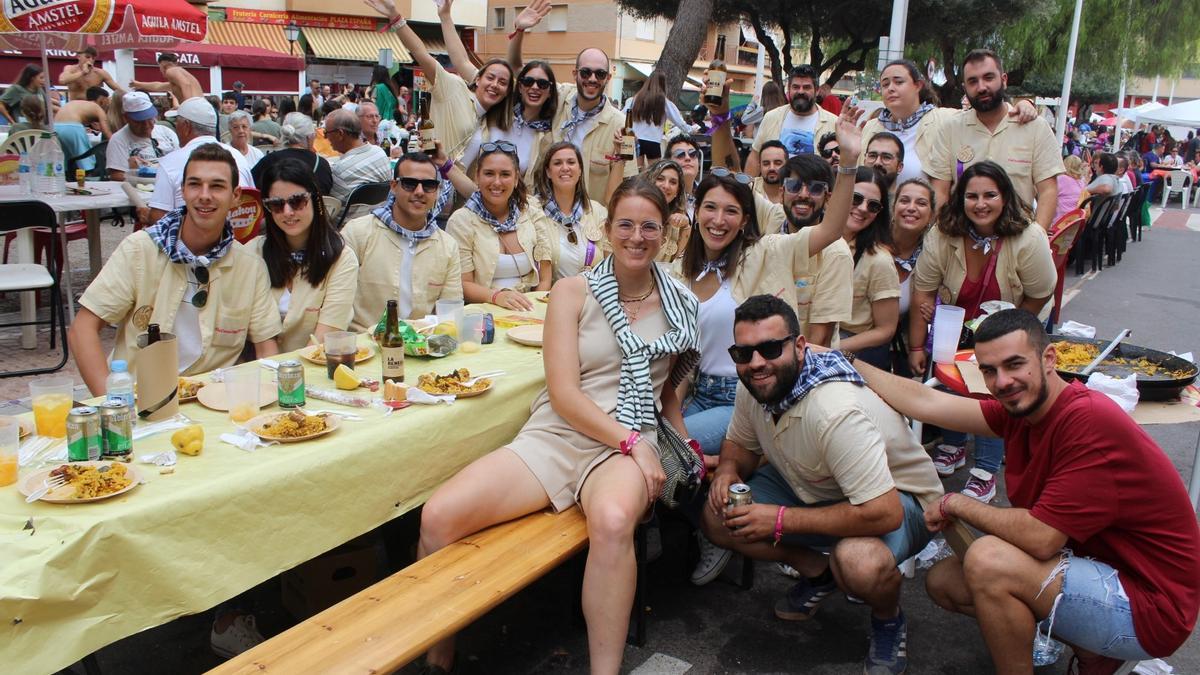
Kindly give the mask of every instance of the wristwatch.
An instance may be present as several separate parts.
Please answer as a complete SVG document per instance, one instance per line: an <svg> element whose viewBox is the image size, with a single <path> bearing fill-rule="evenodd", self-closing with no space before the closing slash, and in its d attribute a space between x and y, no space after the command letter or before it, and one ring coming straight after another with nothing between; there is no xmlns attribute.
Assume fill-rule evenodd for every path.
<svg viewBox="0 0 1200 675"><path fill-rule="evenodd" d="M839 166L838 171L838 175L855 175L857 172L858 166Z"/></svg>

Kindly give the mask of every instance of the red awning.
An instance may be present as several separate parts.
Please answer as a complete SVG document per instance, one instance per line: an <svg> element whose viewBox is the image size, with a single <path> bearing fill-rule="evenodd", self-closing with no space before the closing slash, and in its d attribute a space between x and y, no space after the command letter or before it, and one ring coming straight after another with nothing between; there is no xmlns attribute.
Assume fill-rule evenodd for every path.
<svg viewBox="0 0 1200 675"><path fill-rule="evenodd" d="M75 50L88 43L102 50L184 40L197 42L203 40L207 31L207 14L184 0L44 0L37 2L4 2L0 8L0 34L9 46L23 49L52 48Z"/></svg>
<svg viewBox="0 0 1200 675"><path fill-rule="evenodd" d="M273 92L293 94L308 87L305 83L302 87L296 71L274 70L268 70L256 68L221 67L222 91L232 90L234 82L240 81L244 84L246 92L253 94Z"/></svg>
<svg viewBox="0 0 1200 675"><path fill-rule="evenodd" d="M196 43L192 44L181 44L175 48L161 50L139 49L134 52L135 62L143 64L156 64L158 54L165 51L176 54L179 58L180 65L187 67L210 67L215 66L271 70L280 70L297 72L304 69L304 61L302 57L289 56L261 48Z"/></svg>

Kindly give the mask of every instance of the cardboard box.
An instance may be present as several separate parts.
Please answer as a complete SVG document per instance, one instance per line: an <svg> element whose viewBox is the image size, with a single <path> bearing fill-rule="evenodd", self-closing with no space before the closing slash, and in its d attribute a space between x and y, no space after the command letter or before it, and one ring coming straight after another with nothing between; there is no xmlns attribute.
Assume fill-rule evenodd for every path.
<svg viewBox="0 0 1200 675"><path fill-rule="evenodd" d="M378 550L372 543L355 540L281 574L282 603L284 608L298 620L305 619L368 587L380 579L381 569Z"/></svg>

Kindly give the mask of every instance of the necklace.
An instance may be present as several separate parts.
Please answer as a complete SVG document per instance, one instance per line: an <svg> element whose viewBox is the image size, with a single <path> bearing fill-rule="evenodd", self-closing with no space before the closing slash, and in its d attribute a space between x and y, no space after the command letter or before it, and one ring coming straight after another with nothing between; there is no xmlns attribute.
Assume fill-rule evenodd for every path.
<svg viewBox="0 0 1200 675"><path fill-rule="evenodd" d="M655 284L652 283L649 289L641 296L634 298L621 298L618 293L618 300L630 323L636 322L641 308L641 303L652 295L656 288Z"/></svg>

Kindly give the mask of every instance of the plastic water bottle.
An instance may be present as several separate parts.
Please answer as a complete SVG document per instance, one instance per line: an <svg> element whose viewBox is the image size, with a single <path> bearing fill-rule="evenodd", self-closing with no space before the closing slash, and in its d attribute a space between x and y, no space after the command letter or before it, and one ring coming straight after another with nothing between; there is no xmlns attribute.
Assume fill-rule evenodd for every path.
<svg viewBox="0 0 1200 675"><path fill-rule="evenodd" d="M131 411L135 409L134 382L133 376L128 371L127 362L123 360L112 360L111 365L111 371L106 380L106 396L108 400L119 401L129 407Z"/></svg>
<svg viewBox="0 0 1200 675"><path fill-rule="evenodd" d="M1043 635L1038 629L1033 646L1033 666L1038 667L1052 665L1059 659L1065 649L1065 645L1061 642L1051 637L1047 634Z"/></svg>
<svg viewBox="0 0 1200 675"><path fill-rule="evenodd" d="M29 150L20 152L19 169L19 182L22 195L28 195L32 193L32 167Z"/></svg>
<svg viewBox="0 0 1200 675"><path fill-rule="evenodd" d="M46 195L59 195L65 193L65 158L60 145L52 134L48 131L43 133L33 147L31 159L34 167L33 180L32 184L34 193Z"/></svg>

